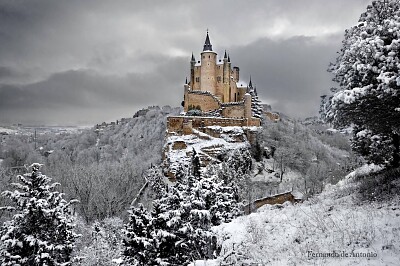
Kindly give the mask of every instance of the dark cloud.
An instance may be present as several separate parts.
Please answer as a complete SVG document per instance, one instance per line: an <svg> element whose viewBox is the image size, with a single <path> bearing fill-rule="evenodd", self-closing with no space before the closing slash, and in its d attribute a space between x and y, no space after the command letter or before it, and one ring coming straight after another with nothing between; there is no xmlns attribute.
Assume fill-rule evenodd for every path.
<svg viewBox="0 0 400 266"><path fill-rule="evenodd" d="M114 75L105 75L96 71L84 69L67 71L54 74L44 81L25 85L4 85L0 87L0 121L9 122L16 121L20 123L47 122L55 124L91 123L131 116L137 109L151 105L178 105L181 100L184 82L180 69L186 69L186 58L163 58L154 73L147 73L143 74L131 73L122 76Z"/></svg>
<svg viewBox="0 0 400 266"><path fill-rule="evenodd" d="M15 75L14 71L9 68L0 66L0 81L4 79L11 78L9 77L14 77Z"/></svg>
<svg viewBox="0 0 400 266"><path fill-rule="evenodd" d="M139 108L149 105L179 105L182 98L182 84L188 73L188 62L192 50L197 56L201 50L206 28L210 29L212 43L217 52L230 51L233 62L241 67L242 75L246 80L251 73L258 86L261 98L272 104L275 108L292 115L304 117L315 113L318 108L319 95L331 86L329 75L325 71L329 62L333 60L344 30L355 23L370 0L346 0L324 1L319 0L245 1L194 1L189 3L184 1L100 1L0 0L0 123L26 122L37 123L92 123L131 115Z"/></svg>
<svg viewBox="0 0 400 266"><path fill-rule="evenodd" d="M269 39L262 39L243 47L243 46L232 48L232 60L234 64L238 63L242 67L241 76L244 80L248 80L251 74L252 80L256 85L260 98L266 102L271 103L274 109L278 110L295 117L305 117L317 114L319 106L319 96L332 86L330 74L326 72L329 62L333 61L335 54L331 52L339 49L341 37L333 35L322 39L311 37L298 36L284 40L276 41Z"/></svg>

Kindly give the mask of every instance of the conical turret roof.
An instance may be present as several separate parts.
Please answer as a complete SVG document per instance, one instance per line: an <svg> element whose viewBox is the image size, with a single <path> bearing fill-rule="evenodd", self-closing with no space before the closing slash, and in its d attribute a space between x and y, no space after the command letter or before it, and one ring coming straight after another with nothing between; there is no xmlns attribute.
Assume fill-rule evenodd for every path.
<svg viewBox="0 0 400 266"><path fill-rule="evenodd" d="M207 32L205 43L203 49L203 51L212 51L212 44L211 44L209 36L208 31Z"/></svg>

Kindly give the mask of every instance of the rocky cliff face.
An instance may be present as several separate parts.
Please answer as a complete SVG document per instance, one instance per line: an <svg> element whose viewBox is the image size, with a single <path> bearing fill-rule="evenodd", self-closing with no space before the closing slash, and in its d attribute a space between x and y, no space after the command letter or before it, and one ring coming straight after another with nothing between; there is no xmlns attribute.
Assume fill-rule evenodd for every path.
<svg viewBox="0 0 400 266"><path fill-rule="evenodd" d="M201 167L203 168L210 164L216 164L221 163L225 154L232 150L245 147L250 148L250 143L255 142L258 127L239 127L235 126L231 127L212 126L208 126L200 129L193 129L192 134L182 135L172 132L167 133L166 139L163 151L163 165L164 173L170 180L174 181L176 170L182 167L189 165L194 150L199 157Z"/></svg>

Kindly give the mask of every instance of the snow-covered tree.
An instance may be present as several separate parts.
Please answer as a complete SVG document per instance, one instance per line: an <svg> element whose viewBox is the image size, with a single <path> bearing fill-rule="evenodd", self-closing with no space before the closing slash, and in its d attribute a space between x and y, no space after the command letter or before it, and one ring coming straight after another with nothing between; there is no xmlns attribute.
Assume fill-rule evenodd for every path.
<svg viewBox="0 0 400 266"><path fill-rule="evenodd" d="M123 240L124 249L123 253L124 257L124 265L150 265L154 259L155 251L156 253L154 242L151 235L153 223L152 222L152 218L150 214L140 203L138 207L131 207L129 214L129 222L124 230L125 236Z"/></svg>
<svg viewBox="0 0 400 266"><path fill-rule="evenodd" d="M180 165L176 171L176 181L174 185L167 186L163 185L161 190L156 188L161 184L159 173L155 172L149 172L147 177L160 193L156 194L160 197L153 201L153 207L150 217L142 214L146 212L141 208L131 208L131 216L127 231L130 235L124 243L131 248L129 253L124 255L134 259L129 263L140 261L136 257L151 249L153 253L141 262L146 261L148 265L186 265L194 260L213 257L216 245L212 243L213 235L211 231L211 226L218 225L224 222L228 222L241 214L241 207L238 202L238 182L232 182L230 175L232 173L241 180L243 173L249 173L251 166L251 156L247 147L231 153L227 158L226 169L216 165L211 165L204 171L200 171L200 162L198 156L194 150L190 161ZM145 245L142 237L135 231L145 232ZM148 217L139 221L145 221L136 226L138 217ZM225 171L229 167L229 172Z"/></svg>
<svg viewBox="0 0 400 266"><path fill-rule="evenodd" d="M252 115L253 117L262 118L263 109L257 93L256 88L250 90L251 99L251 103Z"/></svg>
<svg viewBox="0 0 400 266"><path fill-rule="evenodd" d="M252 116L255 117L262 119L263 108L261 105L261 101L259 100L257 91L256 86L253 87L251 78L250 76L250 81L248 86L247 89L247 94L248 92L251 96L251 104Z"/></svg>
<svg viewBox="0 0 400 266"><path fill-rule="evenodd" d="M340 88L332 90L332 94L328 100L324 99L323 116L337 127L353 126L353 148L371 162L396 167L400 166L400 34L400 0L387 0L385 1L374 1L367 7L367 11L360 16L359 23L346 31L342 48L336 61L328 70L334 74L334 81L339 82Z"/></svg>
<svg viewBox="0 0 400 266"><path fill-rule="evenodd" d="M186 187L178 181L178 184L169 188L167 193L161 198L153 202L153 209L151 213L153 221L153 230L150 234L154 240L154 244L156 249L156 265L170 264L175 265L183 265L190 261L190 250L187 244L187 240L185 236L188 236L188 215L187 210L182 205L187 203L184 193Z"/></svg>
<svg viewBox="0 0 400 266"><path fill-rule="evenodd" d="M124 224L122 219L115 217L113 218L107 218L101 221L97 221L89 227L82 219L77 219L75 230L82 235L81 236L76 243L76 253L74 253L75 258L73 264L79 266L105 266L114 265L113 262L119 261L122 253L122 240Z"/></svg>
<svg viewBox="0 0 400 266"><path fill-rule="evenodd" d="M200 163L200 159L194 148L193 147L193 152L191 160L192 169L192 173L196 178L200 177L200 170L201 166Z"/></svg>
<svg viewBox="0 0 400 266"><path fill-rule="evenodd" d="M203 197L205 202L205 207L210 213L210 221L213 226L228 222L242 214L241 207L238 201L237 189L225 184L222 180L219 180L216 174L211 174L208 176L206 176L199 180L199 184L202 188Z"/></svg>
<svg viewBox="0 0 400 266"><path fill-rule="evenodd" d="M67 201L63 199L63 194L54 190L58 183L49 184L52 179L40 173L40 164L35 163L31 165L32 172L23 176L17 176L21 182L12 184L18 189L13 192L7 190L1 194L13 200L15 206L1 207L14 212L13 219L4 223L1 229L0 263L4 266L9 265L70 265L71 255L77 235L73 231L74 226L70 212L70 205L75 201Z"/></svg>

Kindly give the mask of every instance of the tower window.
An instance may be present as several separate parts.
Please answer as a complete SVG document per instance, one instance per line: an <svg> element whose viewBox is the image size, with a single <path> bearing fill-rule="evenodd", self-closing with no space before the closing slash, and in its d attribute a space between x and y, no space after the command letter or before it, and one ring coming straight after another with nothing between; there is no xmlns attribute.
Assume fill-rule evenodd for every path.
<svg viewBox="0 0 400 266"><path fill-rule="evenodd" d="M217 82L221 82L221 76L218 76L217 78Z"/></svg>
<svg viewBox="0 0 400 266"><path fill-rule="evenodd" d="M196 82L200 82L200 78L198 77L196 77L195 80Z"/></svg>

